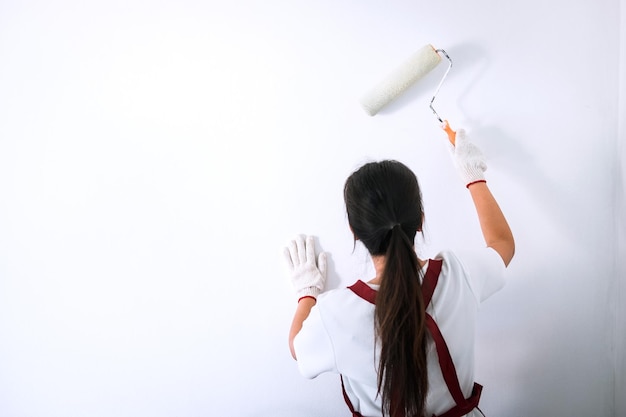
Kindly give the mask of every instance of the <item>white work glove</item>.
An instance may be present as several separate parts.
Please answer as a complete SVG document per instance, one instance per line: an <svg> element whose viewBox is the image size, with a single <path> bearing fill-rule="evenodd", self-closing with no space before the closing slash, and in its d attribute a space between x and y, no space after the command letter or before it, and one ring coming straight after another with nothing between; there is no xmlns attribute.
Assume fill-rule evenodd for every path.
<svg viewBox="0 0 626 417"><path fill-rule="evenodd" d="M305 297L310 297L317 298L319 294L324 288L327 270L327 256L325 252L320 253L316 264L314 241L312 236L306 236L298 235L288 246L284 248L284 254L290 276L298 301Z"/></svg>
<svg viewBox="0 0 626 417"><path fill-rule="evenodd" d="M464 129L460 129L456 132L455 145L450 145L450 149L455 166L460 175L463 182L467 186L475 182L485 181L484 173L487 168L486 160L480 149L466 138L466 134Z"/></svg>

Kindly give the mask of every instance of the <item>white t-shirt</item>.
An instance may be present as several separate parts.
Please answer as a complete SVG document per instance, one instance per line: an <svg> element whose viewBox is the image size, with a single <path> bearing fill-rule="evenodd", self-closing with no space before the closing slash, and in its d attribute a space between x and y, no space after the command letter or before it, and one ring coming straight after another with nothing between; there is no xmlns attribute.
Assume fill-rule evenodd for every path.
<svg viewBox="0 0 626 417"><path fill-rule="evenodd" d="M381 417L381 400L377 389L378 349L375 342L374 305L364 299L348 288L341 288L321 294L299 333L293 341L300 372L304 377L313 378L324 372L333 372L342 374L347 395L355 409L365 417ZM461 388L467 399L471 394L474 382L474 354L475 322L479 304L503 287L505 266L500 256L492 248L471 251L441 252L434 258L443 260L442 268L437 285L427 312L433 317L445 339L455 365ZM455 404L443 379L433 341L429 338L427 355L428 359L429 391L426 404L426 415L438 415L452 408ZM374 290L378 287L370 285Z"/></svg>

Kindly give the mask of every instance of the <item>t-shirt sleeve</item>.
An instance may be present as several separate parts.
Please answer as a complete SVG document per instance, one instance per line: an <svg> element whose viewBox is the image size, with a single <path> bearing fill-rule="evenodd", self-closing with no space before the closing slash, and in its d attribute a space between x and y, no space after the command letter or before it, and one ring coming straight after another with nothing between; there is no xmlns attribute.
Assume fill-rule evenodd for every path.
<svg viewBox="0 0 626 417"><path fill-rule="evenodd" d="M312 309L309 315L303 324L302 328L295 338L293 344L296 355L299 370L302 375L307 378L314 378L322 373L336 370L334 353L331 341L327 331L323 323L320 312L319 305L315 305Z"/></svg>
<svg viewBox="0 0 626 417"><path fill-rule="evenodd" d="M455 250L454 253L462 265L467 275L468 282L478 302L482 302L501 289L505 283L505 273L506 267L500 255L492 248L487 247L485 248L470 250Z"/></svg>

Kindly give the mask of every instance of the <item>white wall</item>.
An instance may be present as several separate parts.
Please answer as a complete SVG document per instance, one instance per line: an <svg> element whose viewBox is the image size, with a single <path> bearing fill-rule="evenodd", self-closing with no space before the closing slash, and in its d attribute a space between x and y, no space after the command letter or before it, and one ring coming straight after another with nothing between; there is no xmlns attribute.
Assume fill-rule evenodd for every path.
<svg viewBox="0 0 626 417"><path fill-rule="evenodd" d="M620 71L620 0L498 2L493 0L437 2L415 1L197 1L17 2L0 2L0 416L290 416L347 415L334 374L304 381L288 353L286 338L295 302L283 273L279 249L297 232L317 234L321 248L332 253L330 288L346 285L369 272L363 250L353 253L342 204L342 183L352 170L368 159L397 158L411 166L420 178L425 199L427 226L421 252L425 257L450 246L483 244L470 202L449 161L442 136L427 105L443 65L380 115L370 119L357 105L358 96L425 42L447 49L456 64L438 99L438 109L455 127L464 126L489 157L488 180L514 230L518 246L506 289L483 306L478 341L478 378L485 386L482 409L489 415L516 416L623 415L624 353L624 286L617 255L624 252L624 233L615 237L615 214L625 198L614 198L619 172L618 132L623 142L624 70Z"/></svg>
<svg viewBox="0 0 626 417"><path fill-rule="evenodd" d="M626 329L626 0L621 0L620 7L620 73L618 124L618 155L620 155L620 171L617 176L616 193L617 246L616 267L617 285L616 289L617 297L615 312L616 322L615 332L616 344L616 382L615 386L616 416L626 415L626 398L623 394L626 390L626 333L623 329Z"/></svg>

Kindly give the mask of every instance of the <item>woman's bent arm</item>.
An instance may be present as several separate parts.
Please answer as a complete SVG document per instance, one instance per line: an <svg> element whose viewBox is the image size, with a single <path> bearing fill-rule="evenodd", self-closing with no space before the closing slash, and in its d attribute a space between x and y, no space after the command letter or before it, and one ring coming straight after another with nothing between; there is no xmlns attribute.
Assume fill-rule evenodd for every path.
<svg viewBox="0 0 626 417"><path fill-rule="evenodd" d="M312 308L316 303L316 299L311 297L305 297L300 300L293 318L292 323L289 334L289 346L291 353L292 357L297 360L293 344L295 338L302 328L304 322L309 315Z"/></svg>
<svg viewBox="0 0 626 417"><path fill-rule="evenodd" d="M488 247L493 248L502 258L507 267L514 256L515 248L515 244L513 236L509 226L497 202L485 182L476 182L468 187L474 203L477 213L484 238Z"/></svg>

